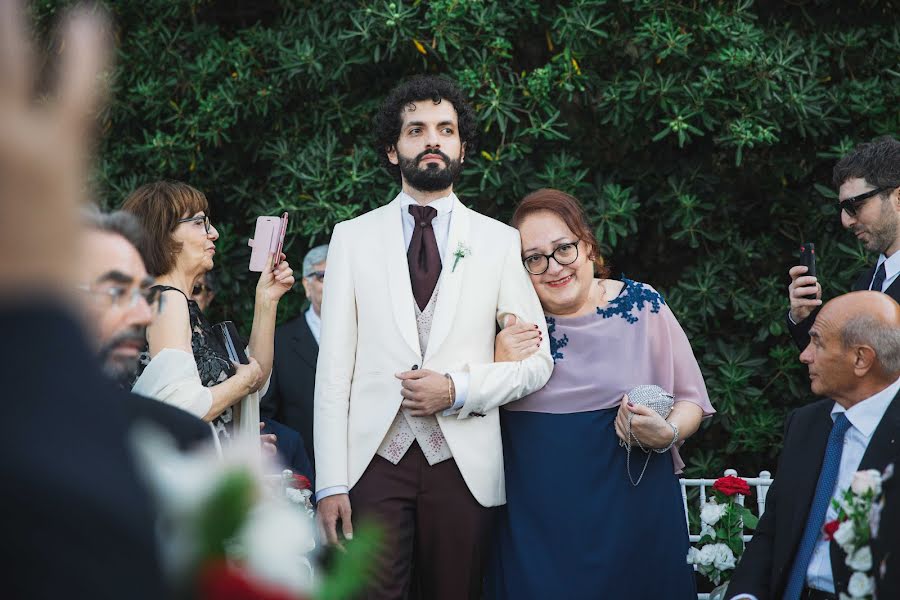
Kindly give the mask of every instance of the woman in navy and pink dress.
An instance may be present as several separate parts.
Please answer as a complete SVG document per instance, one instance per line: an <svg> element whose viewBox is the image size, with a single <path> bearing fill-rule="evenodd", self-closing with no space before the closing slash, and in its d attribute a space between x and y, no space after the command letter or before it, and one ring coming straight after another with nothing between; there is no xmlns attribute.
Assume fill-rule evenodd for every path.
<svg viewBox="0 0 900 600"><path fill-rule="evenodd" d="M591 229L577 200L561 191L545 189L530 194L519 205L512 220L522 237L522 258L545 311L555 368L549 383L539 391L504 407L501 413L506 480L507 503L501 510L487 585L489 598L520 600L554 598L581 599L618 598L684 600L696 597L693 573L686 561L689 545L678 480L683 464L678 451L680 444L697 431L702 419L715 413L687 337L661 295L649 285L625 279L621 281L609 279ZM497 337L496 360L519 360L538 347L538 333L530 323L510 325ZM629 406L626 393L637 385L655 384L674 396L674 408L666 420L645 406ZM634 487L626 470L626 453L618 441L626 439L628 413L633 413L631 431L645 449L654 449L640 484ZM632 475L637 481L646 457L634 444L631 463Z"/></svg>

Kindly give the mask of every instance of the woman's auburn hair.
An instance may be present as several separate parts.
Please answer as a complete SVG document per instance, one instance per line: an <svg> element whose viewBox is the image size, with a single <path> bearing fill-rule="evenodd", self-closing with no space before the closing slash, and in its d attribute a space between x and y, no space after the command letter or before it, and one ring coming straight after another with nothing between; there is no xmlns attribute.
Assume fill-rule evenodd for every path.
<svg viewBox="0 0 900 600"><path fill-rule="evenodd" d="M203 212L209 217L209 207L207 198L203 193L187 184L175 181L162 180L143 185L132 192L123 203L122 209L136 216L146 232L143 243L144 248L138 248L145 259L145 266L149 274L156 277L169 273L174 269L177 255L182 250L182 244L174 240L172 235L179 224L178 220Z"/></svg>
<svg viewBox="0 0 900 600"><path fill-rule="evenodd" d="M595 275L601 278L608 278L610 271L599 251L599 245L580 202L573 196L560 190L549 188L542 188L528 194L518 203L511 220L512 227L518 229L524 219L531 214L542 211L548 211L558 216L575 235L579 240L584 242L588 245L589 259L593 262Z"/></svg>

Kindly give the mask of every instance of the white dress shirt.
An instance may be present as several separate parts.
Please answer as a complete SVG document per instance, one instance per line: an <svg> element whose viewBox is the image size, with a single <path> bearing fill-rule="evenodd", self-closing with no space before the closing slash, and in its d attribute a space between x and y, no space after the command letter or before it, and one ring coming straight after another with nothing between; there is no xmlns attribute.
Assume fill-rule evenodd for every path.
<svg viewBox="0 0 900 600"><path fill-rule="evenodd" d="M848 489L864 455L873 434L891 402L900 390L900 378L883 390L855 405L848 410L835 403L830 414L833 421L839 413L844 413L851 424L845 435L834 498L841 496ZM829 542L821 539L816 546L808 568L806 585L811 588L835 594L830 558ZM830 503L826 515L826 522L836 519L838 514ZM748 594L739 594L729 600L756 600L755 596Z"/></svg>
<svg viewBox="0 0 900 600"><path fill-rule="evenodd" d="M885 266L886 277L882 285L880 290L874 290L885 292L896 279L899 274L900 276L900 252L895 252L891 257L887 257L883 254L880 255L876 266L876 272L883 262ZM871 290L872 281L870 281L868 287Z"/></svg>
<svg viewBox="0 0 900 600"><path fill-rule="evenodd" d="M305 313L305 318L308 326L317 344L320 344L321 328L321 320L320 315L316 314L311 305L310 307Z"/></svg>

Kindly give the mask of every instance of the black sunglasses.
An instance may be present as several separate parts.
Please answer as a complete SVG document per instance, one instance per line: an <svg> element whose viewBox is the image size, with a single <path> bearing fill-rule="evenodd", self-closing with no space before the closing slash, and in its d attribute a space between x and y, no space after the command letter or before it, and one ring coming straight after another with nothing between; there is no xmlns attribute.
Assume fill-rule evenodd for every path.
<svg viewBox="0 0 900 600"><path fill-rule="evenodd" d="M893 189L894 186L884 186L844 200L839 202L840 209L846 212L851 217L855 217L859 209L864 202L870 198L880 193Z"/></svg>

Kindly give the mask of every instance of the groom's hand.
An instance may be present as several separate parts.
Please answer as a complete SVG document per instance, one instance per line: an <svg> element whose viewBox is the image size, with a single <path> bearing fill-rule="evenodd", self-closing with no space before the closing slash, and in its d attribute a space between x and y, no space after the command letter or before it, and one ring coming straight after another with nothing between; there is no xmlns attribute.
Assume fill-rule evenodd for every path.
<svg viewBox="0 0 900 600"><path fill-rule="evenodd" d="M452 407L455 391L452 380L442 374L426 369L420 369L400 373L395 376L403 381L401 393L404 399L400 405L410 410L410 415L418 417L429 416Z"/></svg>
<svg viewBox="0 0 900 600"><path fill-rule="evenodd" d="M326 544L344 550L343 546L338 538L337 531L337 521L341 520L343 535L346 540L353 540L353 531L351 519L351 507L348 493L327 496L317 503L317 522L321 539L325 540Z"/></svg>

